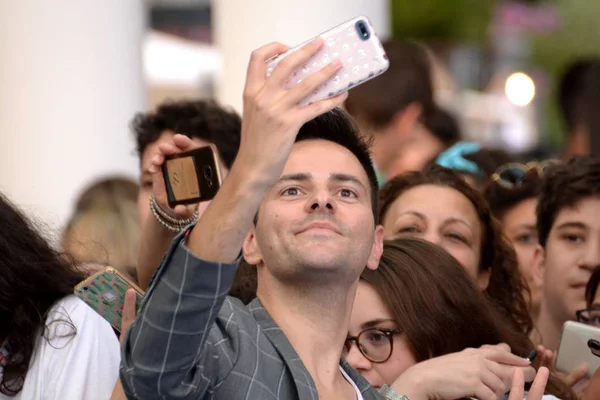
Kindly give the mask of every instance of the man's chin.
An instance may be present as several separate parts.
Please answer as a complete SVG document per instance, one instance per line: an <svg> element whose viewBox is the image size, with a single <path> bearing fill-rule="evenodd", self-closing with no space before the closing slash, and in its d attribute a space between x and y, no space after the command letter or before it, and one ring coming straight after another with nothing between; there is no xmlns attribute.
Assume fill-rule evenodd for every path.
<svg viewBox="0 0 600 400"><path fill-rule="evenodd" d="M337 271L342 271L348 268L345 256L334 251L327 251L328 249L315 249L307 250L297 254L296 260L299 267L306 272L312 271L317 272L328 272L333 273Z"/></svg>

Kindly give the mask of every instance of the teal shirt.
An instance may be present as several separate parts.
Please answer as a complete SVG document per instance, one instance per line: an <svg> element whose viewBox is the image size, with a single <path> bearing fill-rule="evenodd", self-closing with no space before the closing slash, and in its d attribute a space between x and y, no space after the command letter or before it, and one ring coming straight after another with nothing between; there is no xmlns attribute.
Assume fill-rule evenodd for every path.
<svg viewBox="0 0 600 400"><path fill-rule="evenodd" d="M385 184L387 180L386 178L381 172L377 171L376 172L377 181L380 189L384 184Z"/></svg>

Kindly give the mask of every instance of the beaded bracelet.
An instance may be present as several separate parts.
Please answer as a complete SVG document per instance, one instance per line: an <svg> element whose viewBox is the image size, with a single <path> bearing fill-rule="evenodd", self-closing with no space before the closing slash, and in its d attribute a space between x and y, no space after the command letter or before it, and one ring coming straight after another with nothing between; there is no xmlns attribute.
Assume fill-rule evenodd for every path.
<svg viewBox="0 0 600 400"><path fill-rule="evenodd" d="M159 206L153 194L151 194L149 203L152 213L156 219L162 226L171 231L176 232L181 232L184 228L192 223L197 220L198 216L198 211L196 210L192 216L188 218L184 219L177 219L170 216Z"/></svg>

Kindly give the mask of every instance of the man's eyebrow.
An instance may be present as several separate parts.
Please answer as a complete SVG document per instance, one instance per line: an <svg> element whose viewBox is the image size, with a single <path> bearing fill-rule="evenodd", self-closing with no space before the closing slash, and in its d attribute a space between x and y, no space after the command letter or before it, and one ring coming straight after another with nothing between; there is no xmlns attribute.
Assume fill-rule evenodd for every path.
<svg viewBox="0 0 600 400"><path fill-rule="evenodd" d="M356 177L352 175L341 173L334 173L330 175L330 179L335 181L344 182L351 182L360 186L366 191L367 191L367 189L363 183Z"/></svg>
<svg viewBox="0 0 600 400"><path fill-rule="evenodd" d="M585 223L577 221L569 221L559 225L555 230L559 230L571 228L583 229L584 230L588 229L588 227Z"/></svg>
<svg viewBox="0 0 600 400"><path fill-rule="evenodd" d="M289 181L306 181L311 179L312 175L307 173L296 173L292 174L283 175L279 178L278 182Z"/></svg>

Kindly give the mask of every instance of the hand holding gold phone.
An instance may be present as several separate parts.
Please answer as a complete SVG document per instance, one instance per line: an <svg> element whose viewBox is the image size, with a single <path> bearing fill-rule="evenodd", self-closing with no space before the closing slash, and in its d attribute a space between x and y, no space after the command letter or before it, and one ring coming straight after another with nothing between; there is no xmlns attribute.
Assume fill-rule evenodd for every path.
<svg viewBox="0 0 600 400"><path fill-rule="evenodd" d="M173 209L176 205L197 203L210 200L215 196L222 182L219 159L215 145L207 146L166 157L162 169L169 206Z"/></svg>

